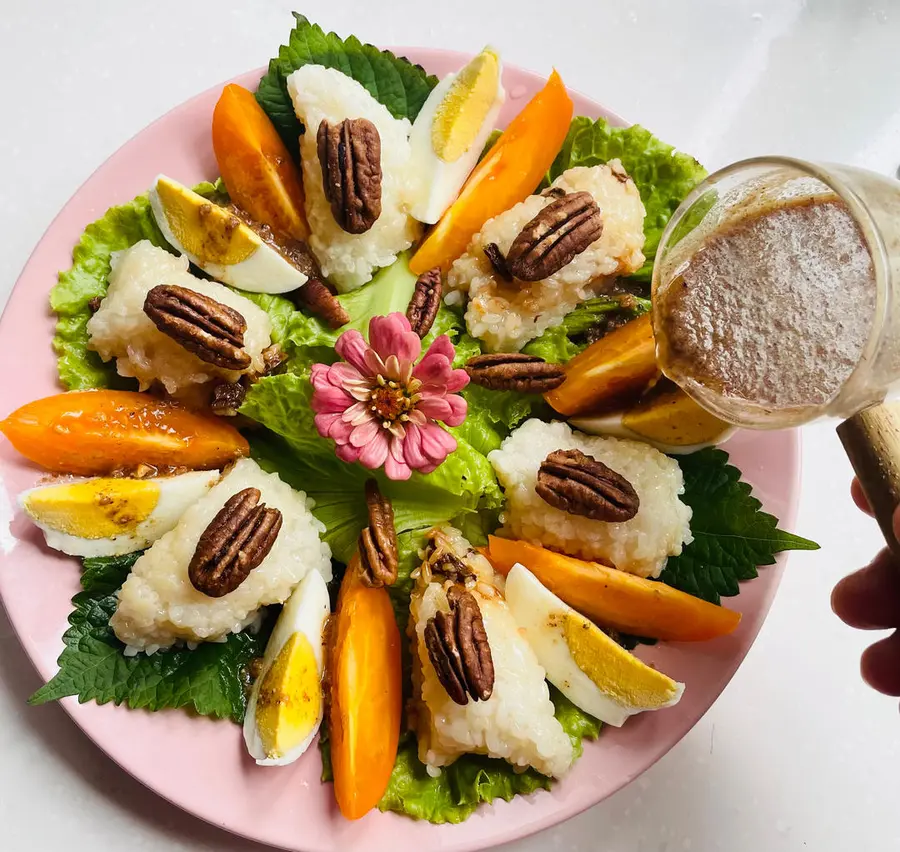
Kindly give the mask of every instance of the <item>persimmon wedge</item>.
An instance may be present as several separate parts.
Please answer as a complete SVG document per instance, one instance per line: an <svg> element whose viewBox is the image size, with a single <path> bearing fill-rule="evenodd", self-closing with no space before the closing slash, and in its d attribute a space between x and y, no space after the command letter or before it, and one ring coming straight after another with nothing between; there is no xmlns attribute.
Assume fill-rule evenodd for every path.
<svg viewBox="0 0 900 852"><path fill-rule="evenodd" d="M330 669L330 737L335 796L341 812L346 819L357 820L378 804L388 786L397 755L402 708L401 653L400 635L387 591L383 588L369 588L359 579L359 560L356 555L348 566L341 585L333 627Z"/></svg>
<svg viewBox="0 0 900 852"><path fill-rule="evenodd" d="M741 614L690 595L659 582L652 581L600 564L569 557L530 543L491 536L486 555L496 570L506 575L516 563L521 563L538 578L543 585L575 609L599 624L632 634L672 641L704 641L731 633L741 621Z"/></svg>
<svg viewBox="0 0 900 852"><path fill-rule="evenodd" d="M655 343L651 321L651 314L647 313L608 334L591 345L564 366L565 380L560 386L545 394L545 399L556 411L567 416L574 416L636 399L659 374L656 358Z"/></svg>
<svg viewBox="0 0 900 852"><path fill-rule="evenodd" d="M439 265L446 270L452 262L464 252L472 236L479 231L487 220L503 212L532 194L552 164L569 130L573 111L573 103L558 72L553 71L545 86L529 101L470 175L457 199L443 215L412 258L410 268L417 276Z"/></svg>
<svg viewBox="0 0 900 852"><path fill-rule="evenodd" d="M37 400L22 406L0 422L0 430L19 453L48 470L87 476L104 475L123 468L128 469L142 463L162 468L214 469L249 453L249 445L237 430L220 420L190 411L174 403L162 401L144 393L103 390L89 390L63 393Z"/></svg>
<svg viewBox="0 0 900 852"><path fill-rule="evenodd" d="M212 142L221 176L232 200L256 220L297 240L307 240L310 234L304 210L304 196L300 173L277 131L250 91L236 84L228 84L224 89L214 110L212 124Z"/></svg>

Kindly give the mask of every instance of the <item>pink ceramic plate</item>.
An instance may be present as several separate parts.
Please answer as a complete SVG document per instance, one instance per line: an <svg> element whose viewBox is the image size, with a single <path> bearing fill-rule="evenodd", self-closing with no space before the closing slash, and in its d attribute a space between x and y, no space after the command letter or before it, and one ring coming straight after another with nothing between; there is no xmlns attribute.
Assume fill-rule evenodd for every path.
<svg viewBox="0 0 900 852"><path fill-rule="evenodd" d="M158 794L211 823L247 837L292 850L381 850L412 849L472 850L489 847L536 832L572 816L607 797L647 769L681 739L713 703L741 663L766 616L785 562L783 557L728 603L745 614L739 630L729 637L702 644L665 644L639 653L688 687L677 707L636 717L621 730L605 729L598 742L588 745L571 773L551 791L481 809L461 826L436 826L391 814L372 813L356 823L343 820L335 806L331 786L319 783L320 762L315 748L290 768L259 768L246 756L239 726L192 717L180 712L149 713L67 699L62 703L75 721L112 759ZM84 227L112 205L122 203L145 190L160 171L189 184L218 175L210 141L211 114L222 87L215 87L177 108L138 134L94 173L59 214L35 250L19 280L0 323L0 362L9 366L0 389L0 418L27 401L59 391L50 341L54 324L46 303L58 270L69 267L72 248ZM77 563L45 548L39 533L18 512L11 522L12 548L0 548L0 593L19 638L41 675L48 680L55 672L72 596L78 588ZM798 496L799 442L794 433L743 434L731 440L727 448L767 508L791 528ZM0 512L41 475L0 440ZM503 80L509 96L500 121L506 123L543 84L543 77L507 66ZM438 76L458 68L469 58L459 53L410 48L402 52ZM617 124L625 123L588 98L574 94L576 115L605 116ZM235 81L253 89L262 73L254 70Z"/></svg>

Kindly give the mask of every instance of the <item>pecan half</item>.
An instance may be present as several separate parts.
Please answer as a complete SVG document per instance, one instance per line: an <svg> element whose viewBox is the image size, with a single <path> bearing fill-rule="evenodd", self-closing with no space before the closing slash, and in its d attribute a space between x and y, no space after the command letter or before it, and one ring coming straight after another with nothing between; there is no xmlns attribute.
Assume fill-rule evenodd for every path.
<svg viewBox="0 0 900 852"><path fill-rule="evenodd" d="M477 600L470 592L458 585L452 585L447 592L449 612L440 611L427 622L424 633L424 640L430 659L440 681L450 698L459 705L467 704L470 696L474 701L490 699L494 682L494 670L490 646Z"/></svg>
<svg viewBox="0 0 900 852"><path fill-rule="evenodd" d="M250 366L251 357L242 349L246 324L244 317L236 310L196 291L174 285L159 285L149 290L142 309L158 329L205 362L229 370L243 370Z"/></svg>
<svg viewBox="0 0 900 852"><path fill-rule="evenodd" d="M511 282L514 280L508 266L507 261L499 247L496 243L486 243L483 250L485 255L500 278L507 282Z"/></svg>
<svg viewBox="0 0 900 852"><path fill-rule="evenodd" d="M442 294L442 284L440 267L435 267L418 277L412 298L407 309L406 315L410 323L412 329L420 338L424 338L431 329L440 306Z"/></svg>
<svg viewBox="0 0 900 852"><path fill-rule="evenodd" d="M350 318L348 313L324 282L318 278L310 278L305 284L292 294L294 300L299 306L308 308L311 312L325 320L331 328L336 329L349 322Z"/></svg>
<svg viewBox="0 0 900 852"><path fill-rule="evenodd" d="M470 359L464 367L472 382L493 390L511 390L530 393L544 393L560 386L565 379L564 371L559 365L547 363L540 357L523 353L492 353L476 356Z"/></svg>
<svg viewBox="0 0 900 852"><path fill-rule="evenodd" d="M640 504L639 497L630 482L611 468L576 449L551 452L540 466L535 491L546 503L565 512L607 522L620 522L629 520L637 514Z"/></svg>
<svg viewBox="0 0 900 852"><path fill-rule="evenodd" d="M200 537L188 569L189 580L197 590L211 597L221 597L238 588L254 568L262 562L273 546L282 525L282 513L259 503L261 492L255 488L246 488L231 497L208 525Z"/></svg>
<svg viewBox="0 0 900 852"><path fill-rule="evenodd" d="M216 414L222 416L232 416L236 415L245 398L247 391L246 386L240 382L222 382L214 386L210 403L211 410Z"/></svg>
<svg viewBox="0 0 900 852"><path fill-rule="evenodd" d="M323 179L323 188L336 222L345 231L352 234L360 234L369 230L381 214L382 177L380 136L374 124L366 119L346 119L335 126L324 120L320 123L317 134L317 148Z"/></svg>
<svg viewBox="0 0 900 852"><path fill-rule="evenodd" d="M578 192L567 194L551 202L526 224L511 246L506 259L509 270L515 277L525 281L536 281L548 277L563 267L600 237L604 228L600 209L589 192Z"/></svg>
<svg viewBox="0 0 900 852"><path fill-rule="evenodd" d="M361 532L358 543L358 549L360 560L360 576L364 583L371 587L380 587L384 585L393 585L397 578L398 566L398 545L393 510L390 500L382 495L375 480L371 479L366 482L365 493L369 519L369 525Z"/></svg>

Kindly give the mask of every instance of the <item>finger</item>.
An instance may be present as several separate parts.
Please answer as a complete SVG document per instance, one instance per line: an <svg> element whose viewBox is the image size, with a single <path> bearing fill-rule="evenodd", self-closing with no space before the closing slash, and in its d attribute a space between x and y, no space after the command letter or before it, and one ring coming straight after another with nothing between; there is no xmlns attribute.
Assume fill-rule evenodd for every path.
<svg viewBox="0 0 900 852"><path fill-rule="evenodd" d="M870 686L878 691L891 696L900 696L900 632L896 632L889 637L874 644L863 653L861 661L861 672L863 677Z"/></svg>
<svg viewBox="0 0 900 852"><path fill-rule="evenodd" d="M851 497L858 508L872 517L873 513L860 483L858 479L854 478L851 484Z"/></svg>
<svg viewBox="0 0 900 852"><path fill-rule="evenodd" d="M887 629L900 627L900 568L895 557L888 550L882 550L868 566L841 580L834 589L831 601L834 612L850 626L862 629Z"/></svg>

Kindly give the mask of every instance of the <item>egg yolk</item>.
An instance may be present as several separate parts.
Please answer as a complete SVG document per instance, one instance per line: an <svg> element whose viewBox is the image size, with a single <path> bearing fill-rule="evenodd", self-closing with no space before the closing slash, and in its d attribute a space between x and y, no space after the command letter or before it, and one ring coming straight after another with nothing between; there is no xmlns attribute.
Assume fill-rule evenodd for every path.
<svg viewBox="0 0 900 852"><path fill-rule="evenodd" d="M648 666L615 642L589 620L574 612L567 612L562 623L565 640L575 663L603 693L625 706L651 709L667 705L677 694L677 685L672 679Z"/></svg>
<svg viewBox="0 0 900 852"><path fill-rule="evenodd" d="M500 68L499 58L491 51L484 51L461 70L437 108L432 125L432 146L435 154L446 163L455 162L470 149L497 97Z"/></svg>
<svg viewBox="0 0 900 852"><path fill-rule="evenodd" d="M264 750L269 758L281 758L304 742L318 722L322 707L322 691L313 648L304 633L295 631L286 642L263 678L257 698L256 717L257 727Z"/></svg>
<svg viewBox="0 0 900 852"><path fill-rule="evenodd" d="M163 207L169 227L184 251L195 256L202 264L234 265L249 258L260 245L260 241L247 226L242 223L233 214L174 181L160 179L156 186L156 192Z"/></svg>
<svg viewBox="0 0 900 852"><path fill-rule="evenodd" d="M110 538L133 530L150 516L159 501L160 487L151 480L135 480L111 478L98 478L82 482L50 486L37 490L25 498L23 507L30 517L43 526L84 539Z"/></svg>

